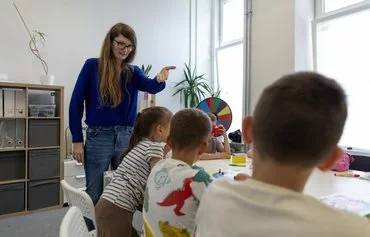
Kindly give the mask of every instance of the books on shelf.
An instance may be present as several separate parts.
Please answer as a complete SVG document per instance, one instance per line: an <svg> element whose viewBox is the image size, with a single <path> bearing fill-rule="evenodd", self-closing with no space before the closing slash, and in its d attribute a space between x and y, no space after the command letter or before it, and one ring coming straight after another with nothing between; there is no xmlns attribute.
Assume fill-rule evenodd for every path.
<svg viewBox="0 0 370 237"><path fill-rule="evenodd" d="M26 107L25 103L26 99L26 95L25 90L21 89L11 89L7 88L3 89L0 88L0 117L25 117Z"/></svg>
<svg viewBox="0 0 370 237"><path fill-rule="evenodd" d="M3 91L4 90L0 89L0 117L3 117Z"/></svg>
<svg viewBox="0 0 370 237"><path fill-rule="evenodd" d="M4 104L3 108L4 112L4 117L15 117L15 93L13 89L3 89L3 100Z"/></svg>

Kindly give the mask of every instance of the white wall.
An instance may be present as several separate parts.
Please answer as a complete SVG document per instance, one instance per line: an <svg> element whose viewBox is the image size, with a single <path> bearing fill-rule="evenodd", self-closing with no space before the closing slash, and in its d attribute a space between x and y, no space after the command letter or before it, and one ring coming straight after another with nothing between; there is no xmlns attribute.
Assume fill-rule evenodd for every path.
<svg viewBox="0 0 370 237"><path fill-rule="evenodd" d="M47 34L47 46L41 51L46 53L46 58L49 65L49 73L56 76L56 84L65 86L65 114L68 119L68 112L69 99L79 72L85 60L90 57L99 57L101 44L106 33L113 24L121 21L129 24L135 29L138 39L138 50L135 62L137 65L146 64L153 64L151 75L154 76L165 65L174 65L179 68L171 73L167 88L157 96L157 104L166 106L175 112L182 107L178 98L172 97L174 83L182 79L183 75L182 71L184 63L189 61L189 30L190 23L189 4L188 0L137 0L133 1L125 0L112 0L108 1L94 0L31 0L17 0L16 2L28 24L29 28L38 30ZM42 73L41 65L28 49L28 36L10 0L1 0L0 5L0 27L1 31L0 44L0 72L8 75L10 80L28 83L39 83L39 78Z"/></svg>
<svg viewBox="0 0 370 237"><path fill-rule="evenodd" d="M153 64L151 75L154 76L164 65L172 64L179 68L171 74L166 90L157 95L157 104L166 106L175 112L182 107L177 97L172 97L174 82L182 80L184 63L189 63L191 50L190 31L197 32L197 50L195 54L199 73L205 73L207 78L211 79L212 69L210 60L213 46L209 36L214 34L211 27L211 0L137 0L133 1L125 0L110 0L109 4L99 0L66 0L62 1L54 0L18 0L16 2L28 23L29 27L47 33L47 47L41 51L46 53L51 75L56 75L56 84L65 86L65 111L68 111L69 99L77 76L85 59L91 57L98 57L102 41L109 28L117 22L122 21L132 25L136 31L138 38L138 51L135 63L139 65L144 64ZM311 55L310 36L311 32L310 19L313 15L313 0L252 0L253 15L252 20L251 65L251 107L252 111L263 89L282 75L296 70L311 69ZM28 49L28 36L10 0L0 2L0 29L2 29L0 40L0 72L8 75L10 79L19 82L38 83L42 69L40 64ZM197 28L190 29L190 16L190 1L197 6Z"/></svg>
<svg viewBox="0 0 370 237"><path fill-rule="evenodd" d="M296 0L295 3L295 71L302 71L313 70L313 59L312 36L312 22L314 19L314 0Z"/></svg>
<svg viewBox="0 0 370 237"><path fill-rule="evenodd" d="M253 13L251 29L251 98L251 111L253 111L257 101L264 88L282 75L294 71L294 0L254 0L252 3L252 9Z"/></svg>
<svg viewBox="0 0 370 237"><path fill-rule="evenodd" d="M196 51L196 58L197 70L199 74L205 74L205 78L210 81L214 80L212 70L213 70L212 65L212 60L214 48L213 39L212 35L214 30L213 29L214 25L212 20L213 8L212 0L197 0L196 5L197 3L197 15L196 34L197 38Z"/></svg>
<svg viewBox="0 0 370 237"><path fill-rule="evenodd" d="M303 70L312 70L311 22L313 17L314 0L253 0L252 4L253 18L252 16L251 49L251 113L253 111L258 99L264 88L280 77L285 74Z"/></svg>

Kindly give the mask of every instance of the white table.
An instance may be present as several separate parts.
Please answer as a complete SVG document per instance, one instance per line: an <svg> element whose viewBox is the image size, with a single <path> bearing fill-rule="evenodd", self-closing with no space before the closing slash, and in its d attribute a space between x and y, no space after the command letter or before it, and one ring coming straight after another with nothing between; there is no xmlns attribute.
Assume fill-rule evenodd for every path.
<svg viewBox="0 0 370 237"><path fill-rule="evenodd" d="M340 194L355 195L370 194L370 181L364 180L358 178L350 177L339 177L334 175L334 172L322 172L318 170L315 170L309 179L304 190L304 193L312 196L318 199L335 193ZM251 159L248 159L246 167L229 166L230 160L206 160L199 161L195 164L203 167L207 172L212 174L216 172L220 169L223 171L231 171L242 172L251 175L253 170L250 167L251 163ZM355 172L356 173L360 174L363 172Z"/></svg>

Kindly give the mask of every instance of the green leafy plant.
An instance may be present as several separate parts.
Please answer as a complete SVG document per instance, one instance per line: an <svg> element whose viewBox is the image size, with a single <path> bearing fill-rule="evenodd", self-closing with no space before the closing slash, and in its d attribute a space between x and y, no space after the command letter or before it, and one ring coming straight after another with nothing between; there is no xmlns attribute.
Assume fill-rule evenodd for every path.
<svg viewBox="0 0 370 237"><path fill-rule="evenodd" d="M206 92L209 92L210 96L213 97L220 97L221 91L221 90L218 85L216 90L214 87L210 86L209 85L209 90Z"/></svg>
<svg viewBox="0 0 370 237"><path fill-rule="evenodd" d="M144 73L146 77L149 77L149 74L152 67L152 65L146 65L148 66L143 65L142 64L141 69Z"/></svg>
<svg viewBox="0 0 370 237"><path fill-rule="evenodd" d="M149 99L150 98L150 101L149 100L150 106L155 106L155 95L151 95L151 98L149 95L149 93L148 92L144 92L144 101L148 101ZM143 72L145 76L149 78L150 75L149 74L152 68L152 65L149 65L145 66L144 63L141 67L141 69Z"/></svg>
<svg viewBox="0 0 370 237"><path fill-rule="evenodd" d="M211 89L207 83L205 77L204 79L204 74L200 75L196 75L196 66L192 71L187 64L185 64L184 74L185 78L174 86L179 89L172 95L174 96L180 93L180 102L184 101L185 108L193 108L197 106L202 99L206 97L207 93L210 93Z"/></svg>

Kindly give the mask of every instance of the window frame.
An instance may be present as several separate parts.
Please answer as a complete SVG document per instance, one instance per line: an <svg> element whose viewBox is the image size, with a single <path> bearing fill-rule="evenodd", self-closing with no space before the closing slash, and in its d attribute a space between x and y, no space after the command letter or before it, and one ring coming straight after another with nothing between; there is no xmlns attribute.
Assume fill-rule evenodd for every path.
<svg viewBox="0 0 370 237"><path fill-rule="evenodd" d="M315 0L315 18L312 25L313 51L313 62L314 70L317 71L317 25L320 23L328 21L333 20L346 16L359 12L369 9L370 9L370 0L368 0L355 4L330 12L326 13L324 11L325 0Z"/></svg>
<svg viewBox="0 0 370 237"><path fill-rule="evenodd" d="M214 18L214 35L213 44L214 46L212 51L213 53L213 70L212 68L213 75L211 83L218 88L220 79L218 73L218 58L217 60L218 51L241 44L243 45L243 58L244 62L243 73L243 110L242 112L243 116L249 115L251 112L251 107L250 102L251 92L250 87L251 89L251 23L253 15L252 4L252 0L243 0L244 4L244 21L243 34L242 38L232 41L224 43L221 41L222 33L222 16L222 7L225 2L231 0L216 0L213 8L214 12L213 14Z"/></svg>
<svg viewBox="0 0 370 237"><path fill-rule="evenodd" d="M313 51L313 61L314 71L317 71L317 32L317 28L318 24L324 22L334 20L346 16L370 9L370 0L363 1L358 3L329 12L325 13L325 0L315 0L315 18L312 25ZM353 155L367 156L368 158L370 155L370 149L364 149L353 147L345 146L341 146L344 150L344 151L349 153Z"/></svg>
<svg viewBox="0 0 370 237"><path fill-rule="evenodd" d="M225 3L234 0L218 0L215 9L217 18L215 27L216 29L216 38L214 42L214 61L214 67L213 72L215 76L212 81L212 85L219 89L220 84L219 70L218 55L220 51L233 47L237 45L243 45L243 56L244 60L243 75L243 94L242 110L243 117L250 112L250 74L249 76L250 70L249 71L250 65L246 65L250 63L249 55L250 49L250 22L249 17L251 17L251 0L243 0L244 6L244 21L243 34L241 38L226 42L223 42L222 38L223 32L222 33L223 17L223 7ZM246 12L250 12L250 14L246 14Z"/></svg>
<svg viewBox="0 0 370 237"><path fill-rule="evenodd" d="M219 0L219 8L218 6L219 12L219 18L218 33L219 31L218 39L219 37L218 43L218 47L215 49L225 46L229 46L229 45L233 46L238 43L243 43L245 32L244 33L243 31L243 35L241 38L235 39L231 41L224 42L223 39L223 28L222 30L223 22L223 8L226 2L235 1L233 0ZM247 1L243 1L245 5ZM243 29L245 30L245 26ZM244 6L244 8L246 7Z"/></svg>
<svg viewBox="0 0 370 237"><path fill-rule="evenodd" d="M245 42L246 31L245 27L243 27L244 31L243 33L243 37L240 38L232 41L225 42L224 43L222 39L223 31L222 33L223 17L223 5L227 2L232 1L234 0L218 0L218 4L215 4L218 6L215 8L216 14L218 19L217 19L215 27L217 30L217 39L215 40L214 55L214 71L215 79L212 83L218 87L219 86L218 63L218 58L217 56L219 51L235 46L239 44L244 44ZM249 9L246 7L251 7L249 1L250 0L244 0L244 10ZM244 17L244 21L245 23L245 19ZM243 86L245 87L245 83ZM243 107L245 107L244 104ZM249 94L249 89L248 92Z"/></svg>
<svg viewBox="0 0 370 237"><path fill-rule="evenodd" d="M357 12L362 10L370 5L370 0L367 0L347 6L333 11L327 12L325 12L325 0L315 0L315 21L319 20L324 21L328 20L329 19L333 19L353 13Z"/></svg>
<svg viewBox="0 0 370 237"><path fill-rule="evenodd" d="M247 83L245 75L246 66L245 65L245 44L241 41L235 41L233 42L216 48L215 53L215 61L216 67L215 65L216 71L216 80L218 80L213 83L218 86L216 87L222 90L224 88L219 88L221 83L220 84L219 67L219 61L218 63L219 57L219 52L233 47L241 45L243 48L243 74L242 89L243 87L242 94L242 104L241 102L242 110L242 118L245 117L248 112L249 106L249 101L247 101L247 95L249 95L250 91L249 86L248 88ZM235 121L235 116L233 113L233 120L232 122L234 125ZM241 129L241 123L240 125L239 129ZM221 94L222 96L222 91Z"/></svg>

